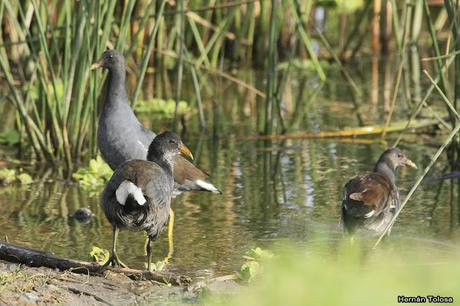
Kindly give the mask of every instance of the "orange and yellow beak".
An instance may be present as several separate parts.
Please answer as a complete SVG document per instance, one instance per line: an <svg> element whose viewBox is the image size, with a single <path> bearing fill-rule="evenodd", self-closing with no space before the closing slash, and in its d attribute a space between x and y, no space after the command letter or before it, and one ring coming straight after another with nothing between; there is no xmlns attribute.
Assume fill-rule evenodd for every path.
<svg viewBox="0 0 460 306"><path fill-rule="evenodd" d="M193 160L194 159L192 154L188 147L187 148L184 144L183 146L181 146L179 150L180 150L181 154L182 154L188 157Z"/></svg>
<svg viewBox="0 0 460 306"><path fill-rule="evenodd" d="M103 67L103 61L102 59L96 62L91 65L90 70L92 70Z"/></svg>
<svg viewBox="0 0 460 306"><path fill-rule="evenodd" d="M406 158L405 162L404 162L406 166L408 166L412 168L417 169L417 167L415 163L410 160Z"/></svg>

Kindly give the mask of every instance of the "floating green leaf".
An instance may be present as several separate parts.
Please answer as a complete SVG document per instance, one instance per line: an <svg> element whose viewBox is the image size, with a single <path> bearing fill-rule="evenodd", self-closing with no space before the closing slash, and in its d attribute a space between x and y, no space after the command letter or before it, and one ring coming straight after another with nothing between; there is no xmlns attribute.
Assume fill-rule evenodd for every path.
<svg viewBox="0 0 460 306"><path fill-rule="evenodd" d="M173 117L175 110L175 101L172 99L167 99L167 100L156 98L148 100L142 100L137 102L135 106L135 111L141 113L155 113L160 114L166 117ZM180 101L178 107L178 114L185 114L191 111L191 110L186 101Z"/></svg>
<svg viewBox="0 0 460 306"><path fill-rule="evenodd" d="M9 184L15 182L26 185L26 184L30 184L33 182L32 178L29 174L25 173L20 173L18 174L16 170L14 169L3 168L5 169L0 169L0 183L7 184Z"/></svg>
<svg viewBox="0 0 460 306"><path fill-rule="evenodd" d="M20 184L27 185L32 183L33 182L32 178L29 174L25 173L20 173L22 174L17 175L16 179L18 180Z"/></svg>
<svg viewBox="0 0 460 306"><path fill-rule="evenodd" d="M113 172L106 162L99 156L97 156L96 159L91 159L88 166L89 167L79 168L72 176L81 186L83 188L87 190L95 190L106 183L109 180L113 173Z"/></svg>
<svg viewBox="0 0 460 306"><path fill-rule="evenodd" d="M105 264L109 259L110 255L109 251L105 249L100 248L96 246L92 246L92 249L90 253L91 260L101 265Z"/></svg>
<svg viewBox="0 0 460 306"><path fill-rule="evenodd" d="M4 184L8 184L14 182L16 178L16 170L12 169L4 168L5 169L0 169L0 182L2 182Z"/></svg>

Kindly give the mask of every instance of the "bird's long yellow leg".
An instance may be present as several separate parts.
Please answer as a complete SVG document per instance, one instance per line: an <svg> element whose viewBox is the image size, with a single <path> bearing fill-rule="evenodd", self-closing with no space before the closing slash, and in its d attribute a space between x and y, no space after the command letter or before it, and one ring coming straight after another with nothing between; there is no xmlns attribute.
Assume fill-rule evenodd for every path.
<svg viewBox="0 0 460 306"><path fill-rule="evenodd" d="M174 252L173 232L174 224L174 213L172 209L170 208L169 222L168 225L168 245L169 247L168 254L163 260L165 264L168 264L170 259L171 259Z"/></svg>
<svg viewBox="0 0 460 306"><path fill-rule="evenodd" d="M116 266L117 265L124 268L128 268L128 266L121 261L118 257L116 249L117 247L117 242L119 230L118 228L114 226L113 229L113 234L112 249L112 253L109 259L103 266L104 267L108 266L110 263L112 266Z"/></svg>
<svg viewBox="0 0 460 306"><path fill-rule="evenodd" d="M152 270L151 262L152 260L152 241L149 236L147 239L146 247L147 259L147 269L150 273Z"/></svg>

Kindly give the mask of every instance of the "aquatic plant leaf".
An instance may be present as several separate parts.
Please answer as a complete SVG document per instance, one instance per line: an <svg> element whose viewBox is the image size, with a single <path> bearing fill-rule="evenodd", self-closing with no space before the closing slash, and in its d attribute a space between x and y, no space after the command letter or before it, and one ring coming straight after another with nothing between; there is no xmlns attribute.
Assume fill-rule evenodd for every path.
<svg viewBox="0 0 460 306"><path fill-rule="evenodd" d="M16 180L16 170L12 169L4 168L5 169L0 169L0 182L6 184L8 184Z"/></svg>
<svg viewBox="0 0 460 306"><path fill-rule="evenodd" d="M237 277L240 279L244 282L249 283L257 276L261 274L262 270L262 268L259 262L255 261L248 261L241 266L240 271L236 273Z"/></svg>
<svg viewBox="0 0 460 306"><path fill-rule="evenodd" d="M0 133L0 144L4 144L10 146L12 146L18 143L19 143L20 137L20 136L17 130L13 129L7 129Z"/></svg>
<svg viewBox="0 0 460 306"><path fill-rule="evenodd" d="M109 251L105 249L100 248L96 246L92 246L92 249L90 253L91 260L101 265L105 264L109 259L110 255Z"/></svg>
<svg viewBox="0 0 460 306"><path fill-rule="evenodd" d="M20 184L27 185L32 183L33 181L32 177L28 174L26 173L22 173L18 175L17 175L16 179L18 180Z"/></svg>
<svg viewBox="0 0 460 306"><path fill-rule="evenodd" d="M113 173L112 169L109 166L102 158L101 156L97 156L96 159L94 159L90 160L89 167L90 172L96 176L103 179L104 181L108 181L112 175Z"/></svg>
<svg viewBox="0 0 460 306"><path fill-rule="evenodd" d="M174 115L176 102L172 99L166 99L168 100L158 98L154 98L149 100L142 100L137 102L135 106L135 111L141 113L154 113L159 114L165 117L173 117ZM185 114L191 112L191 109L186 101L180 101L178 107L178 114Z"/></svg>
<svg viewBox="0 0 460 306"><path fill-rule="evenodd" d="M100 156L97 156L96 159L91 159L87 167L79 168L76 172L72 174L73 179L77 181L83 189L91 191L97 191L102 186L109 180L113 173L111 169Z"/></svg>
<svg viewBox="0 0 460 306"><path fill-rule="evenodd" d="M261 261L271 259L275 256L274 255L271 251L267 250L264 250L259 247L257 247L248 251L245 256L242 257L244 258L257 261Z"/></svg>

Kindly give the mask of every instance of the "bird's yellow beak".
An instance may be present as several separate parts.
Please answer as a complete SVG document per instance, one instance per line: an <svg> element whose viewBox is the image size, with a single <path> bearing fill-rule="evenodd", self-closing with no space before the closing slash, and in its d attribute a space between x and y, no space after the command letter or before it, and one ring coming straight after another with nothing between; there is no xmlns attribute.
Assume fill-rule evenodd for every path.
<svg viewBox="0 0 460 306"><path fill-rule="evenodd" d="M92 70L103 67L103 61L102 59L96 62L91 65L90 70Z"/></svg>
<svg viewBox="0 0 460 306"><path fill-rule="evenodd" d="M405 165L415 169L417 169L417 167L415 163L408 159L406 159L405 164Z"/></svg>
<svg viewBox="0 0 460 306"><path fill-rule="evenodd" d="M188 157L193 160L194 159L192 154L188 147L187 147L184 145L179 149L182 154Z"/></svg>

